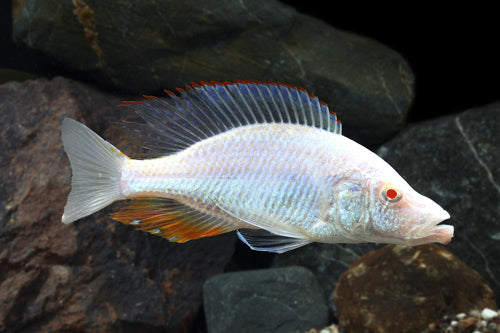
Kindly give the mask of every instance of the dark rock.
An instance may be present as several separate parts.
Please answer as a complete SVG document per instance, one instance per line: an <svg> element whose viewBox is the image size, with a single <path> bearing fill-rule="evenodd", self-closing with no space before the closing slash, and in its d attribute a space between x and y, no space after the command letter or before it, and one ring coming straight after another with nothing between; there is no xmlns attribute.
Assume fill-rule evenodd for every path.
<svg viewBox="0 0 500 333"><path fill-rule="evenodd" d="M447 248L484 277L499 298L500 296L500 224L498 219L500 215L500 132L497 127L500 122L500 103L494 103L454 115L420 123L408 127L379 150L379 154L387 161L418 191L436 201L450 213L452 219L445 223L455 225L455 236Z"/></svg>
<svg viewBox="0 0 500 333"><path fill-rule="evenodd" d="M93 0L82 1L26 0L17 4L14 11L13 36L16 41L50 56L69 68L83 71L101 82L133 92L148 92L184 86L192 81L229 80L242 79L268 81L275 80L303 87L329 104L343 122L346 135L365 144L381 143L402 128L406 114L414 95L412 72L405 60L396 52L370 39L335 29L321 21L298 13L292 8L277 1L255 0L236 2L232 0L216 1L204 1L146 0L133 2L118 0L103 1Z"/></svg>
<svg viewBox="0 0 500 333"><path fill-rule="evenodd" d="M332 290L334 289L340 275L355 261L371 250L381 247L380 245L372 244L328 244L314 243L298 249L284 253L275 256L272 262L272 267L286 267L294 265L301 266L307 268L313 272L325 293L330 308L335 310L335 307Z"/></svg>
<svg viewBox="0 0 500 333"><path fill-rule="evenodd" d="M84 85L58 77L52 81L40 80L6 84L0 86L0 205L0 331L109 331L146 330L187 331L201 306L202 285L207 278L221 272L232 255L235 236L230 234L177 245L112 221L106 214L111 208L69 225L60 222L70 185L70 167L60 139L60 125L64 117L71 117L83 121L113 143L119 143L118 131L110 131L110 125L120 120L127 110L116 107L123 98L100 93Z"/></svg>
<svg viewBox="0 0 500 333"><path fill-rule="evenodd" d="M323 327L327 325L328 315L328 310L324 300L323 292L319 286L313 274L307 269L300 267L291 267L287 268L248 271L233 273L227 273L213 277L204 284L204 303L208 332L257 332L261 333L270 332L276 333L281 332L304 332L314 327Z"/></svg>
<svg viewBox="0 0 500 333"><path fill-rule="evenodd" d="M16 81L20 82L31 79L35 79L39 78L35 75L17 70L10 69L0 68L0 84L3 84L12 81ZM2 47L1 44L0 47Z"/></svg>
<svg viewBox="0 0 500 333"><path fill-rule="evenodd" d="M423 332L431 322L438 320L445 314L453 314L486 307L496 308L494 294L479 273L470 268L442 246L433 244L414 247L389 245L369 253L357 261L341 276L335 290L335 300L338 312L339 326L347 332Z"/></svg>

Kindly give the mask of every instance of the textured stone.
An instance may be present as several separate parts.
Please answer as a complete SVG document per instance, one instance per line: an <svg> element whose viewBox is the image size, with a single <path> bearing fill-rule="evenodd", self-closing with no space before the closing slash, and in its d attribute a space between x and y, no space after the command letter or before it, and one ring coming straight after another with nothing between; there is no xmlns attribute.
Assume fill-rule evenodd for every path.
<svg viewBox="0 0 500 333"><path fill-rule="evenodd" d="M286 268L248 271L218 275L206 281L204 288L204 303L208 332L257 332L261 333L270 332L276 333L303 332L314 327L323 327L327 325L328 310L324 300L323 293L314 276L309 270L301 267L290 267Z"/></svg>
<svg viewBox="0 0 500 333"><path fill-rule="evenodd" d="M235 237L231 234L180 244L176 244L112 221L106 214L117 207L108 209L69 225L60 223L63 209L70 186L70 167L60 139L60 125L64 116L82 120L112 142L124 147L117 131L110 130L112 123L119 121L127 110L117 107L123 98L102 93L70 80L58 78L50 81L40 80L0 85L0 227L0 331L145 331L150 330L187 331L200 308L203 282L209 277L222 271L232 255Z"/></svg>
<svg viewBox="0 0 500 333"><path fill-rule="evenodd" d="M341 276L335 290L335 300L338 312L339 326L347 332L420 332L426 329L431 322L438 320L445 314L466 313L473 309L488 307L496 308L494 294L481 276L440 245L429 244L424 246L410 247L389 245L369 253L357 261Z"/></svg>
<svg viewBox="0 0 500 333"><path fill-rule="evenodd" d="M274 80L303 87L329 104L339 115L348 136L365 144L377 144L392 136L401 128L414 95L414 75L405 60L396 52L368 38L337 30L321 21L298 13L290 7L274 0L220 1L172 0L110 1L88 0L63 1L51 0L28 0L17 3L14 11L13 36L17 42L44 53L69 68L83 71L98 81L133 92L148 92L184 86L192 81L229 80L242 79L268 81Z"/></svg>
<svg viewBox="0 0 500 333"><path fill-rule="evenodd" d="M418 191L436 201L450 213L452 219L445 223L455 225L455 236L447 248L484 277L492 288L500 301L500 214L500 133L498 125L500 121L500 102L469 110L455 115L411 125L379 149L379 154L387 161Z"/></svg>

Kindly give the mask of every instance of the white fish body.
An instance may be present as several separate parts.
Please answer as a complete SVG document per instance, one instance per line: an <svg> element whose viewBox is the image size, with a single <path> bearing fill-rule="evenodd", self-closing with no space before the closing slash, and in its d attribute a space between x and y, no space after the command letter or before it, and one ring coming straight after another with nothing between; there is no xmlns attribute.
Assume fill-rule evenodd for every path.
<svg viewBox="0 0 500 333"><path fill-rule="evenodd" d="M447 244L453 235L453 227L436 224L450 217L448 213L431 200L415 192L398 173L374 153L340 134L340 124L317 99L296 88L273 84L240 82L232 84L206 84L182 91L180 97L172 96L170 102L153 99L138 112L166 143L165 151L174 152L166 156L143 160L131 160L80 123L66 118L63 124L63 141L73 168L72 188L62 221L68 223L91 214L117 200L139 198L124 211L113 214L115 219L178 242L238 230L239 237L253 249L277 252L283 252L312 242L341 243L380 242L412 245L436 242ZM214 119L211 125L202 126L207 114ZM173 122L177 132L166 130ZM174 146L167 144L173 138ZM158 131L158 123L163 124Z"/></svg>

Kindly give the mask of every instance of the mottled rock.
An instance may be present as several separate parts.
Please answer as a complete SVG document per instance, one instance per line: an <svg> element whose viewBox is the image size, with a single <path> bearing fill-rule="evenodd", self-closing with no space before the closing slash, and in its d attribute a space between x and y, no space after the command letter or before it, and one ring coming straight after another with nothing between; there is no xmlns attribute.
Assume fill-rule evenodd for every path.
<svg viewBox="0 0 500 333"><path fill-rule="evenodd" d="M110 126L130 111L116 107L123 98L102 93L70 80L57 78L50 81L40 80L0 85L0 227L0 331L145 331L149 330L184 331L188 329L200 308L203 282L209 277L221 272L232 254L235 236L230 234L182 244L175 244L110 220L107 214L112 208L103 211L69 225L60 223L63 209L70 186L70 167L60 139L60 125L64 116L82 120L113 143L121 143L117 131L110 130Z"/></svg>
<svg viewBox="0 0 500 333"><path fill-rule="evenodd" d="M414 247L389 245L369 253L357 261L341 276L335 290L335 302L338 310L339 326L348 332L420 332L428 328L429 323L439 319L445 314L468 312L473 309L487 307L496 308L494 294L481 276L440 245L430 244Z"/></svg>
<svg viewBox="0 0 500 333"><path fill-rule="evenodd" d="M350 33L337 30L321 21L299 13L279 1L267 0L249 0L242 2L230 0L208 1L145 0L133 2L118 0L101 1L93 0L58 1L54 0L27 0L18 3L14 11L13 36L17 42L44 53L70 68L80 70L100 81L132 92L148 92L184 86L192 81L229 80L242 79L268 81L275 80L303 87L329 104L339 115L348 136L367 144L377 144L390 137L402 128L406 114L414 95L414 78L411 70L401 55L373 40Z"/></svg>
<svg viewBox="0 0 500 333"><path fill-rule="evenodd" d="M261 333L270 332L276 333L303 332L314 327L325 327L328 323L328 310L324 300L323 292L313 274L307 269L300 267L248 271L222 274L211 278L204 284L204 303L208 332L257 332Z"/></svg>
<svg viewBox="0 0 500 333"><path fill-rule="evenodd" d="M500 102L450 116L424 122L409 126L389 142L380 148L379 154L387 161L418 191L436 201L450 213L452 219L445 223L455 225L455 235L447 248L484 277L497 295L497 302L500 301L500 230L499 218L500 214L500 133L497 126L500 122Z"/></svg>

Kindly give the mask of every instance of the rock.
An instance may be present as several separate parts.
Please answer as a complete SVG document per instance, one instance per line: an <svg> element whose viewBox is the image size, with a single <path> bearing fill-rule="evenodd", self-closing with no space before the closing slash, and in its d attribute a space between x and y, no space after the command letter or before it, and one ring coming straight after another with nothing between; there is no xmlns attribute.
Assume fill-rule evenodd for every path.
<svg viewBox="0 0 500 333"><path fill-rule="evenodd" d="M386 144L382 146L378 152L387 161L419 192L433 199L450 213L452 219L444 223L455 225L455 236L447 248L468 265L479 272L487 281L497 296L497 303L500 299L500 226L498 220L500 213L500 132L497 127L500 122L500 102L498 102L450 116L411 125Z"/></svg>
<svg viewBox="0 0 500 333"><path fill-rule="evenodd" d="M325 327L328 323L328 310L323 297L323 292L313 274L307 269L300 267L291 267L287 268L247 271L222 274L211 278L204 284L204 303L208 332L277 332L304 332L312 327Z"/></svg>
<svg viewBox="0 0 500 333"><path fill-rule="evenodd" d="M469 311L473 309L487 307L496 308L493 292L478 272L470 268L442 246L433 244L413 247L389 245L369 253L354 263L341 277L335 289L335 301L338 312L339 326L347 332L420 332L426 329L430 323L441 318L443 314L451 314Z"/></svg>
<svg viewBox="0 0 500 333"><path fill-rule="evenodd" d="M482 319L487 320L489 320L495 317L499 316L499 315L498 311L493 310L488 308L486 308L481 311L481 315Z"/></svg>
<svg viewBox="0 0 500 333"><path fill-rule="evenodd" d="M298 249L280 254L275 256L271 264L272 267L286 267L294 265L305 267L312 271L317 278L320 285L325 292L325 298L327 298L328 306L335 311L335 305L332 291L341 275L352 263L360 258L369 251L380 247L380 245L372 244L331 244L313 243Z"/></svg>
<svg viewBox="0 0 500 333"><path fill-rule="evenodd" d="M207 278L221 272L232 255L235 236L230 234L181 244L176 244L112 221L106 214L116 206L69 225L60 222L70 185L70 167L60 139L60 125L63 118L70 117L81 120L113 143L120 143L121 139L117 131L110 130L111 125L130 111L116 107L124 98L98 92L82 84L62 78L40 80L0 85L0 176L2 184L0 190L0 331L153 331L186 331L192 323L201 305L202 284Z"/></svg>
<svg viewBox="0 0 500 333"><path fill-rule="evenodd" d="M16 3L13 20L13 35L16 42L43 53L72 69L93 77L95 81L133 92L149 92L180 87L193 81L228 80L242 79L268 81L273 80L303 87L329 104L343 122L346 135L367 145L380 144L402 128L406 114L414 95L414 76L406 61L396 52L368 38L337 30L321 21L299 13L278 1L260 0L248 0L243 3L231 0L202 2L194 0L179 1L171 0L145 0L132 3L121 0L100 1L96 0L55 1L39 0L28 0Z"/></svg>
<svg viewBox="0 0 500 333"><path fill-rule="evenodd" d="M29 73L11 69L0 68L0 84L3 84L12 81L16 81L20 82L31 79L35 79L38 77L34 75ZM2 47L1 44L0 47Z"/></svg>

